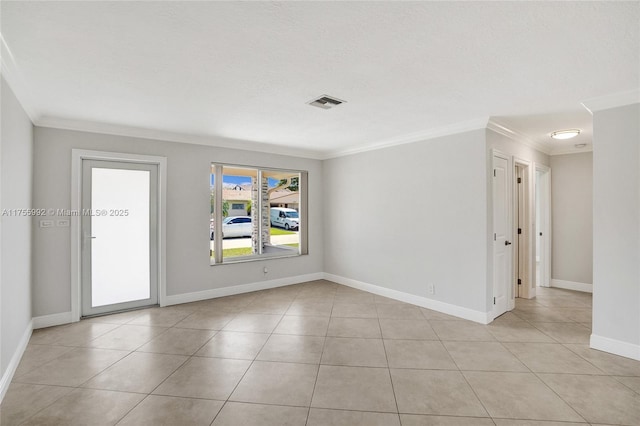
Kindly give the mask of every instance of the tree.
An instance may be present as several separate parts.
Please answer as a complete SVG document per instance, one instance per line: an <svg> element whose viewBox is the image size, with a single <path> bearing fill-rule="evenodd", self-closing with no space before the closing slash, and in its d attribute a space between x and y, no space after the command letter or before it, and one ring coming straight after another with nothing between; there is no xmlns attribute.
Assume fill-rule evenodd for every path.
<svg viewBox="0 0 640 426"><path fill-rule="evenodd" d="M212 189L210 194L210 214L214 216L215 210L215 193L213 189ZM224 202L223 200L223 218L228 216L229 208L230 207L229 202L225 200Z"/></svg>
<svg viewBox="0 0 640 426"><path fill-rule="evenodd" d="M297 192L299 189L299 179L298 177L294 177L290 179L290 184L286 188L293 192ZM289 180L287 179L283 179L279 182L278 187L287 184Z"/></svg>

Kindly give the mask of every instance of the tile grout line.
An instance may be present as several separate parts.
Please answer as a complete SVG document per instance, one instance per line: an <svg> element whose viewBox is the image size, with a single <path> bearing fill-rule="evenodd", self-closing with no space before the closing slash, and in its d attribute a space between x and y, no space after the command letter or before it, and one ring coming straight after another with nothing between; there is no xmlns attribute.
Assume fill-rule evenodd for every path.
<svg viewBox="0 0 640 426"><path fill-rule="evenodd" d="M584 417L570 404L566 401L545 382L540 378L536 372L535 372L526 364L512 351L505 345L501 342L500 342L503 347L524 365L529 371L529 373L523 373L526 374L531 374L537 378L544 386L552 392L577 415L586 422L588 423ZM551 344L560 344L559 342ZM551 421L549 420L542 420L545 421Z"/></svg>
<svg viewBox="0 0 640 426"><path fill-rule="evenodd" d="M216 414L210 424L210 425L214 425L213 424L227 404L230 402L237 402L229 400L238 387L255 362L260 353L269 340L273 334L273 331L277 328L284 318L285 314L280 315L280 319L269 334L269 335L262 345L258 350L245 371L229 394L220 409ZM288 304L287 310L291 305L294 299ZM244 313L244 308L236 317ZM252 304L250 303L244 307L245 309Z"/></svg>
<svg viewBox="0 0 640 426"><path fill-rule="evenodd" d="M186 359L179 365L153 388L143 399L136 404L121 417L116 424L120 423L124 418L128 415L144 401L154 394L153 393L175 373L179 369L191 360L195 355L197 351L190 355L186 355ZM178 321L173 325L169 327L163 332L152 338L152 339L138 347L137 349L131 352L137 352L137 350L154 340L161 335L167 332L169 329L176 328L175 326L185 319L195 314L199 310L197 309L190 314ZM212 330L216 332L204 343L200 346L199 350L218 334L220 330ZM165 355L171 355L169 354L162 354ZM163 395L157 395L160 396L165 396ZM102 371L103 373L106 369Z"/></svg>
<svg viewBox="0 0 640 426"><path fill-rule="evenodd" d="M396 408L396 412L399 423L402 424L400 416L400 413L396 394L392 376L391 372L391 368L389 364L388 356L385 343L379 316L379 313L377 309L378 305L375 305L376 312L378 316L377 320L381 338L383 349L385 354L385 358L387 365L387 370L389 378L391 385L393 395Z"/></svg>
<svg viewBox="0 0 640 426"><path fill-rule="evenodd" d="M440 341L441 345L445 348L445 350L453 362L456 367L458 372L462 377L467 385L471 390L478 401L481 405L487 415L487 418L491 419L491 420L495 425L495 422L492 417L485 405L478 395L476 391L470 383L464 373L460 368L454 357L453 357L444 343Z"/></svg>
<svg viewBox="0 0 640 426"><path fill-rule="evenodd" d="M320 368L322 364L322 357L323 357L326 344L328 331L330 324L335 304L335 296L337 292L337 286L334 291L332 304L331 308L331 312L329 314L329 321L327 322L327 326L323 340L322 348L319 361L318 362L318 368L316 373L316 377L314 383L308 409L307 412L307 416L305 420L305 426L309 425L308 424L311 409L319 375Z"/></svg>
<svg viewBox="0 0 640 426"><path fill-rule="evenodd" d="M578 356L581 360L582 359L592 366L597 370L603 372L603 374L573 374L565 373L570 375L583 376L611 377L617 383L619 383L626 388L625 389L629 388L629 390L635 394L640 393L633 389L618 380L616 375L609 373L606 371L602 370L586 358L566 346L572 343L567 343L560 340L564 339L557 339L550 336L542 330L535 326L534 320L529 320L521 318L524 322L528 324L537 330L544 335L550 338L554 342L550 342L547 344L558 344L567 349L573 354ZM143 346L154 340L165 333L171 328L179 329L181 327L176 327L179 322L167 328L147 342L144 343L135 349L131 351L126 355L122 358L116 361L105 368L95 375L90 378L85 382L77 386L63 386L53 385L59 387L64 387L72 389L71 392L76 389L81 389L81 387L96 376L100 374L119 362L127 358L134 352L143 352L138 350ZM178 369L191 359L198 356L195 354L212 339L221 331L218 330L191 355L187 356L187 359L171 373L166 377L169 377L174 374L177 369ZM97 339L105 334L118 329L122 327L122 325L140 325L138 324L129 324L130 322L135 320L135 317L127 322L122 324L118 324L115 328L104 333L96 336L90 341ZM259 354L264 348L266 341L265 342L258 351L258 355L254 358L247 370L234 389L231 393L233 393L248 371L257 359ZM568 317L568 321L559 322L559 324L576 324L586 329L590 329L588 327L576 320L569 318ZM267 341L274 335L276 335L275 330L282 321L286 315L286 310L285 313L281 315L281 317L276 326L269 334ZM534 372L525 364L525 366L529 371L532 374L546 386L544 387L551 388L541 378L539 374ZM327 336L325 335L323 345L321 353L321 358L320 362L318 366L318 372L320 368L322 360L322 357L324 353ZM576 410L569 404L558 394L553 390L553 389L549 389L561 400L574 411ZM515 354L505 347L505 342L496 339L501 345L504 348L521 362L519 358ZM388 357L384 341L384 337L382 337L383 344L385 352L385 356L387 360L387 368L390 374L390 369L388 361ZM102 348L84 347L70 346L71 350L76 349L104 349ZM52 404L54 404L60 399L57 399L48 406L43 408L36 413L29 416L25 421L32 417L43 410L47 408ZM556 309L561 310L561 308L556 308L548 307L539 303L533 306L539 306L548 309L552 310ZM290 301L288 306L290 307L300 293L300 290L298 290L295 297ZM44 346L54 346L69 347L64 345L58 345L54 342L43 345ZM46 362L48 363L56 360L65 355L64 353ZM318 373L316 375L316 381L314 384L314 389L312 393L312 400L314 395L318 377ZM432 329L437 339L442 343L443 341L437 333ZM234 318L242 314L245 311L234 312ZM378 326L381 332L381 320L378 312ZM422 311L422 315L428 324L431 326L431 324L428 319ZM307 413L307 423L308 421L311 407L309 405ZM454 359L454 364L456 365L457 371L462 372L457 364L457 363ZM334 287L334 294L338 293L339 286ZM197 310L184 317L187 318L199 311ZM334 317L331 316L333 312L333 303L332 305L332 312L330 313L329 320ZM638 377L632 375L628 376L623 375L619 377ZM128 412L123 416L123 418L127 416L130 411L134 409L137 405ZM425 340L423 339L400 339L403 340ZM251 303L250 303L242 308L246 309ZM200 399L211 400L206 398L194 398L196 399ZM151 325L143 325L141 326L155 327ZM580 414L576 412L580 418L584 418ZM279 404L263 404L266 405L281 405ZM223 404L229 401L228 397L227 400L223 402ZM374 302L377 310L378 304ZM525 343L537 343L535 342L522 342ZM536 321L545 323L548 321ZM549 323L555 324L556 322L552 321ZM151 395L151 393L148 393L147 396ZM153 390L157 389L157 385ZM395 397L395 389L394 391L394 399ZM396 408L397 406L397 398L396 400ZM219 413L214 418L213 422ZM516 313L515 316L519 318ZM447 349L450 357L451 355ZM112 350L111 348L106 350ZM306 364L305 362L300 364ZM430 368L425 370L431 370ZM392 382L392 388L393 386L393 380ZM552 374L556 374L556 373L549 373ZM358 410L352 410L355 411L360 411ZM221 408L219 411L223 410ZM328 323L327 329L329 325ZM557 373L560 374L564 373Z"/></svg>

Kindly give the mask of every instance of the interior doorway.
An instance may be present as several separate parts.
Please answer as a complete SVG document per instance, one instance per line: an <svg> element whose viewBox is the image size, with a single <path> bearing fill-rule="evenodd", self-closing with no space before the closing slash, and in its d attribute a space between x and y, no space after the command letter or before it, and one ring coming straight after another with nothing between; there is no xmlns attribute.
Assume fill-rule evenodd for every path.
<svg viewBox="0 0 640 426"><path fill-rule="evenodd" d="M84 159L82 163L82 289L82 316L87 316L158 304L157 247L157 227L158 205L157 200L158 166L154 164L145 164Z"/></svg>
<svg viewBox="0 0 640 426"><path fill-rule="evenodd" d="M163 306L166 298L166 193L167 178L165 157L113 152L72 149L71 216L71 321L77 321L84 317L155 305Z"/></svg>
<svg viewBox="0 0 640 426"><path fill-rule="evenodd" d="M492 252L493 258L493 304L492 315L494 319L512 308L513 294L511 290L512 264L511 196L510 191L511 174L508 157L496 151L493 151L492 160L492 178L493 246Z"/></svg>
<svg viewBox="0 0 640 426"><path fill-rule="evenodd" d="M535 176L535 283L536 287L550 287L551 278L551 169L543 165L536 165Z"/></svg>
<svg viewBox="0 0 640 426"><path fill-rule="evenodd" d="M514 240L513 273L513 289L515 297L526 298L535 298L535 285L533 269L534 247L532 235L534 231L533 218L532 186L530 162L515 158L513 172L514 203L513 208L514 213L513 230Z"/></svg>

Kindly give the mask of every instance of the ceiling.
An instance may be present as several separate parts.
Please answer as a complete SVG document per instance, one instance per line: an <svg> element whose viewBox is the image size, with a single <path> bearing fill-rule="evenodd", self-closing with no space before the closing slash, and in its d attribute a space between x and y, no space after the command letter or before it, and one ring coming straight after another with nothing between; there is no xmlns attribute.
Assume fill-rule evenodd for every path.
<svg viewBox="0 0 640 426"><path fill-rule="evenodd" d="M36 124L155 136L162 138L323 158L475 127L489 118L550 153L571 152L576 142L591 143L591 116L579 103L587 99L640 88L640 2L164 2L0 2L3 43L3 71ZM551 131L575 127L583 130L581 137L559 145L548 138ZM306 104L321 95L331 95L347 102L327 111Z"/></svg>

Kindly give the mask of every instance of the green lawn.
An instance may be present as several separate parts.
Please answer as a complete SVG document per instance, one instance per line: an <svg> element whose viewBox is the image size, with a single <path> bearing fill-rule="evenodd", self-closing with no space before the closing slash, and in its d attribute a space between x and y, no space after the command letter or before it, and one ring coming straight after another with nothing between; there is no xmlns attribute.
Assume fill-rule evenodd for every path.
<svg viewBox="0 0 640 426"><path fill-rule="evenodd" d="M224 249L223 252L223 257L229 257L244 256L251 255L252 253L252 248L250 247L244 247L242 248L236 248ZM212 259L214 255L214 254L213 250L210 250L210 255Z"/></svg>
<svg viewBox="0 0 640 426"><path fill-rule="evenodd" d="M288 231L284 229L273 227L271 227L270 230L271 230L270 235L289 235L294 234L296 233L292 231Z"/></svg>
<svg viewBox="0 0 640 426"><path fill-rule="evenodd" d="M252 248L248 247L243 248L239 248L223 249L223 257L227 258L228 257L246 256L252 254ZM292 244L284 244L287 246L294 247L298 247L299 245L297 242ZM211 258L213 258L213 251L210 251Z"/></svg>
<svg viewBox="0 0 640 426"><path fill-rule="evenodd" d="M223 249L223 257L229 257L246 256L252 254L252 247L242 247L244 248L239 248ZM290 231L285 230L280 228L270 227L271 235L287 235L296 234L296 232ZM299 245L297 242L292 244L284 244L292 247L298 247ZM211 258L215 257L211 249L210 254Z"/></svg>

